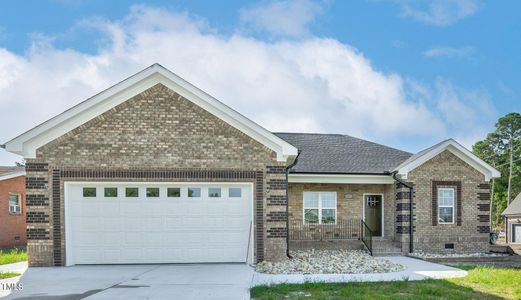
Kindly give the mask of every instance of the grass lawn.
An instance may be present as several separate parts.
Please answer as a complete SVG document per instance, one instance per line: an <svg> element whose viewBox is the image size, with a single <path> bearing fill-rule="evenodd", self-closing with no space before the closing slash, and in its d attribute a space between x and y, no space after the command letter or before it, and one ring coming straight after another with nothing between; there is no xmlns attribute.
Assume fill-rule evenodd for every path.
<svg viewBox="0 0 521 300"><path fill-rule="evenodd" d="M455 266L469 271L469 275L463 278L440 280L385 282L321 283L289 284L283 284L271 286L259 286L251 289L251 295L253 299L360 299L505 299L521 299L521 269L505 269L489 267L471 266Z"/></svg>
<svg viewBox="0 0 521 300"><path fill-rule="evenodd" d="M0 272L0 279L5 279L14 277L19 276L22 274L15 272Z"/></svg>
<svg viewBox="0 0 521 300"><path fill-rule="evenodd" d="M0 250L0 265L9 264L27 260L27 253L25 250L17 249L9 249L5 250Z"/></svg>

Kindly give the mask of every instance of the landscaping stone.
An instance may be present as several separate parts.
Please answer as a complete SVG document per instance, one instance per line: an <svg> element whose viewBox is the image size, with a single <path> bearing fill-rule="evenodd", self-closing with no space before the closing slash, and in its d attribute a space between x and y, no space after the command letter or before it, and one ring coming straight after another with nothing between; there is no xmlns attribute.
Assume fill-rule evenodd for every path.
<svg viewBox="0 0 521 300"><path fill-rule="evenodd" d="M261 273L276 274L353 274L376 273L398 272L404 269L402 265L380 258L376 258L369 255L366 251L358 250L304 250L300 251L291 251L292 258L281 262L262 262L257 264L256 271Z"/></svg>
<svg viewBox="0 0 521 300"><path fill-rule="evenodd" d="M429 253L421 251L419 251L409 254L410 255L408 256L422 258L422 259L437 258L482 258L499 257L503 257L508 256L508 254L498 253L446 253L442 254L436 253Z"/></svg>

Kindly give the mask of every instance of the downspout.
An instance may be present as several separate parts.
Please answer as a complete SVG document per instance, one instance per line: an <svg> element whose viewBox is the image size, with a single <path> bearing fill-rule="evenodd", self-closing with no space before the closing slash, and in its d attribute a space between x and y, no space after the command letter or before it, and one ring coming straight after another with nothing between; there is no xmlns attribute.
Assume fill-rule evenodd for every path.
<svg viewBox="0 0 521 300"><path fill-rule="evenodd" d="M391 173L394 180L398 182L403 185L409 189L409 213L410 211L409 218L409 253L413 253L414 248L413 245L413 186L407 183L396 176L397 172L396 171Z"/></svg>
<svg viewBox="0 0 521 300"><path fill-rule="evenodd" d="M286 231L287 229L286 238L286 244L287 242L286 253L287 257L291 259L293 257L290 255L289 244L289 193L289 172L291 168L297 164L298 160L298 156L300 155L301 151L298 151L298 153L294 160L290 165L286 167L286 215L287 213L286 220Z"/></svg>

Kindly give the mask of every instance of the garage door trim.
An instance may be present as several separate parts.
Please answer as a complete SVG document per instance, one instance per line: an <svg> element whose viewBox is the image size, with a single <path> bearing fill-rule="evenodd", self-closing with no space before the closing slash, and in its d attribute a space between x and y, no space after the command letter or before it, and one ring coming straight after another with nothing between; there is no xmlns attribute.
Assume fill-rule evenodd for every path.
<svg viewBox="0 0 521 300"><path fill-rule="evenodd" d="M66 266L70 266L75 265L73 246L71 233L72 229L70 194L71 187L79 185L83 186L88 185L107 186L111 184L118 185L152 185L161 187L172 186L205 185L203 186L213 185L217 186L221 185L230 186L238 185L242 186L247 185L250 187L250 205L251 209L250 214L251 222L248 245L248 259L249 263L254 264L255 258L254 252L255 238L255 220L254 211L255 207L254 188L254 183L250 181L228 182L224 181L201 181L181 182L177 181L173 182L143 181L64 181L64 214L65 224L64 228L65 240L65 256Z"/></svg>

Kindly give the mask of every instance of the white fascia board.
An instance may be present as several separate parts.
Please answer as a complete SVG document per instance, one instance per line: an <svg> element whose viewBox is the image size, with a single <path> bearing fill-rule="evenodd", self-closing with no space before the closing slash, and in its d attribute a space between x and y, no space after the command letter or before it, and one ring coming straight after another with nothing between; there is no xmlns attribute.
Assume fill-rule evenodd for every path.
<svg viewBox="0 0 521 300"><path fill-rule="evenodd" d="M5 180L22 176L24 176L26 175L25 171L21 171L19 172L11 173L4 175L0 176L0 181L1 181Z"/></svg>
<svg viewBox="0 0 521 300"><path fill-rule="evenodd" d="M296 157L299 152L296 148L214 98L158 64L156 64L79 104L6 143L6 150L23 156L27 158L36 158L36 149L42 146L129 99L138 94L159 83L165 85L190 101L211 113L277 153L277 160L286 162L290 158Z"/></svg>
<svg viewBox="0 0 521 300"><path fill-rule="evenodd" d="M414 160L404 165L399 166L395 171L404 179L407 179L408 173L426 162L442 152L446 150L449 151L462 160L477 170L485 176L485 180L488 181L492 178L496 178L501 176L500 172L482 160L467 149L452 139L450 139L443 143Z"/></svg>
<svg viewBox="0 0 521 300"><path fill-rule="evenodd" d="M345 174L292 174L290 173L288 177L288 183L319 183L342 184L392 184L396 181L389 175L367 175Z"/></svg>

